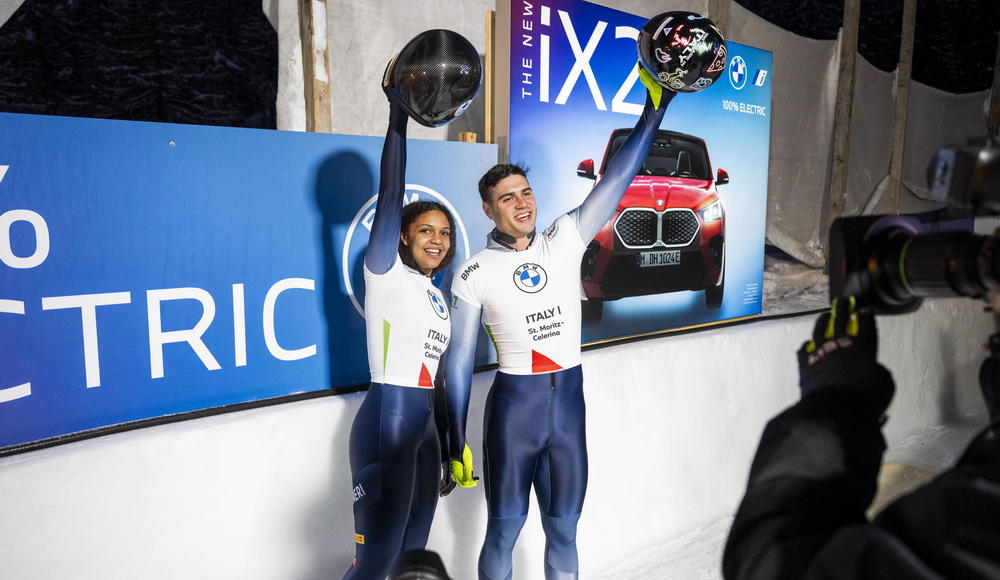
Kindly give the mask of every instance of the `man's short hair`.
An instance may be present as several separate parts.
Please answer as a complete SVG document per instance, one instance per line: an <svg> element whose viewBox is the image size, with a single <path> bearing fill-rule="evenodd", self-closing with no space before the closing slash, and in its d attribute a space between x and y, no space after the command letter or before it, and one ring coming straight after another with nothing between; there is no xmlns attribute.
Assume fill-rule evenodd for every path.
<svg viewBox="0 0 1000 580"><path fill-rule="evenodd" d="M519 162L514 164L497 164L487 171L481 178L478 185L480 195L483 202L489 204L491 201L489 197L489 193L490 189L503 179L512 175L519 175L526 178L528 168Z"/></svg>

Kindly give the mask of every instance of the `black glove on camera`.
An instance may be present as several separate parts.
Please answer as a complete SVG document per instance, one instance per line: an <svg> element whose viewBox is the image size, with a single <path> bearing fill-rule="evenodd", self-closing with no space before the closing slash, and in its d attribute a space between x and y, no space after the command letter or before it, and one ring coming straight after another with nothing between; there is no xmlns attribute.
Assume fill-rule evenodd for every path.
<svg viewBox="0 0 1000 580"><path fill-rule="evenodd" d="M822 314L816 322L812 339L804 344L798 351L801 397L805 398L818 391L829 389L844 389L858 393L876 418L883 414L894 394L894 384L888 371L877 362L878 336L873 312L866 308L858 308L854 297L834 299L830 311Z"/></svg>

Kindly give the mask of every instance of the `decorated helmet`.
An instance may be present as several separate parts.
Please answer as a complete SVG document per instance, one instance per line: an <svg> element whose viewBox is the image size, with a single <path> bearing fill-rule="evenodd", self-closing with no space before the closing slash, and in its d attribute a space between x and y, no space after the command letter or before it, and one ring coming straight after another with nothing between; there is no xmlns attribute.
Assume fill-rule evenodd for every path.
<svg viewBox="0 0 1000 580"><path fill-rule="evenodd" d="M639 32L637 46L640 63L663 87L679 92L696 92L711 86L726 68L728 54L725 40L719 30L709 18L691 12L673 11L663 13L650 19Z"/></svg>

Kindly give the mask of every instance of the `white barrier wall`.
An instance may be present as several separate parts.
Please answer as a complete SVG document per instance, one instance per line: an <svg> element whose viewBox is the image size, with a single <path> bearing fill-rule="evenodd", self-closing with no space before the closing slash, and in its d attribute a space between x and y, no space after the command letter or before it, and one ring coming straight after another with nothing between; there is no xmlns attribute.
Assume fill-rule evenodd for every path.
<svg viewBox="0 0 1000 580"><path fill-rule="evenodd" d="M339 577L352 562L353 544L347 441L350 425L363 393L306 401L135 431L0 459L0 579L149 579L210 578L307 580ZM758 437L766 420L798 397L795 351L811 332L814 317L804 316L660 338L585 353L591 481L578 540L584 577L602 572L625 557L732 513L738 503ZM927 303L917 314L880 319L881 360L895 372L897 389L886 431L890 441L982 411L975 377L992 321L976 301L952 299ZM456 491L440 503L428 547L439 552L454 579L473 578L485 524L483 487ZM543 539L534 504L515 556L515 578L542 578ZM470 419L470 442L479 459L483 406L492 372L476 375Z"/></svg>

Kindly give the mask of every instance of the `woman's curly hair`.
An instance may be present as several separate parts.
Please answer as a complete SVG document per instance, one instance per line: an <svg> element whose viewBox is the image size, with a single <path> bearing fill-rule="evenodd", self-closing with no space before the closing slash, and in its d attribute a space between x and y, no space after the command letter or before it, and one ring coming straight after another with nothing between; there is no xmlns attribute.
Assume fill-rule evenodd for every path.
<svg viewBox="0 0 1000 580"><path fill-rule="evenodd" d="M406 233L410 225L421 215L429 211L439 211L445 215L453 236L456 232L453 218L450 211L441 203L434 201L421 201L412 202L404 206L402 212L401 233ZM420 268L414 259L410 248L403 243L402 238L399 239L398 254L403 264L420 272ZM440 264L433 270L432 275L447 268L453 259L455 252L455 244L453 239L448 250Z"/></svg>

